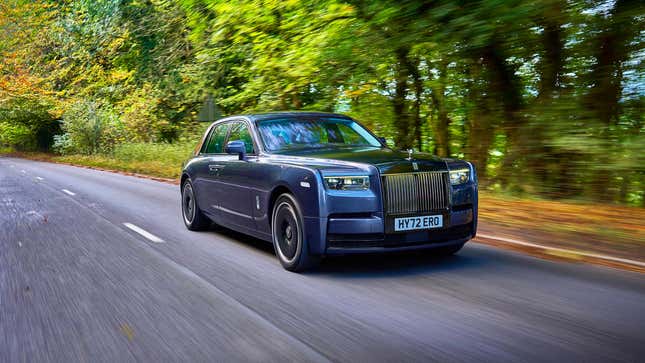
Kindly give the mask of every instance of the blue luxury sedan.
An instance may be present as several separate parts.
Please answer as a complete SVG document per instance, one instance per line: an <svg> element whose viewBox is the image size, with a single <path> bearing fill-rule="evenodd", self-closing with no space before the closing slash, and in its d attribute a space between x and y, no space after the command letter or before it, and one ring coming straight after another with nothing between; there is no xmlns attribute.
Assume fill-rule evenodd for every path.
<svg viewBox="0 0 645 363"><path fill-rule="evenodd" d="M208 229L211 222L271 242L281 263L287 270L298 271L315 266L324 255L396 251L431 248L443 255L454 254L476 234L478 190L475 169L469 162L453 159L442 159L432 155L389 149L384 142L352 118L338 114L285 112L227 117L213 123L208 129L193 155L185 164L181 178L181 195L183 219L188 230Z"/></svg>

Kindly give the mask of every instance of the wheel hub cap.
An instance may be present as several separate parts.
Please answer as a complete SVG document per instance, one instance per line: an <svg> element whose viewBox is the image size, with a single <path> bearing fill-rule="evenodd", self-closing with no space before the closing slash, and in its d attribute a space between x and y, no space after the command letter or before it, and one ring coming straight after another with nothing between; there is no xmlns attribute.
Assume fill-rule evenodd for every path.
<svg viewBox="0 0 645 363"><path fill-rule="evenodd" d="M291 243L292 239L292 229L290 225L288 225L285 230L285 236L288 242Z"/></svg>

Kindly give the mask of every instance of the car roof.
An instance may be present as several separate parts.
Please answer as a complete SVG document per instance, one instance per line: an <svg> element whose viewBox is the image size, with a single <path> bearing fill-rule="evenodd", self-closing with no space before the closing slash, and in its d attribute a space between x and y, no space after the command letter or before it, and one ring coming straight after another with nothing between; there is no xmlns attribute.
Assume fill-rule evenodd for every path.
<svg viewBox="0 0 645 363"><path fill-rule="evenodd" d="M313 117L333 117L349 119L349 117L345 115L333 113L317 112L295 111L290 111L288 112L277 112L259 113L253 114L239 115L246 117L251 120L256 121L284 118Z"/></svg>

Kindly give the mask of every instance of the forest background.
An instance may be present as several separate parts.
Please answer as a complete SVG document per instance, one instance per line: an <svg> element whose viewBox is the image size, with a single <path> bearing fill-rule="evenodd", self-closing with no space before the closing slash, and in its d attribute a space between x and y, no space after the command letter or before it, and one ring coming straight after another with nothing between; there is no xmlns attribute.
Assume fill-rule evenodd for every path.
<svg viewBox="0 0 645 363"><path fill-rule="evenodd" d="M495 194L550 200L645 206L645 75L645 14L640 1L534 0L436 1L290 0L278 1L134 0L4 0L0 5L0 145L3 151L38 151L56 155L52 159L174 178L206 126L205 108L219 115L282 110L313 110L345 113L366 124L394 147L471 160L477 167L483 189Z"/></svg>

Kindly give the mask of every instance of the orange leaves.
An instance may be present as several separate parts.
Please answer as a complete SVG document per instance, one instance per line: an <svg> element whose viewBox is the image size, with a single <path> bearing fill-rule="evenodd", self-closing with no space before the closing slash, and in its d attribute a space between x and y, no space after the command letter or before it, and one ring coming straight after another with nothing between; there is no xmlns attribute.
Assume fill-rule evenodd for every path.
<svg viewBox="0 0 645 363"><path fill-rule="evenodd" d="M26 96L34 96L36 95L45 96L53 94L42 87L43 79L32 73L18 56L16 52L6 53L1 55L3 60L0 66L0 103L7 98Z"/></svg>
<svg viewBox="0 0 645 363"><path fill-rule="evenodd" d="M34 70L35 59L42 53L36 49L35 41L43 37L41 31L48 23L55 11L53 5L38 1L27 1L7 0L0 5L0 102L17 97L36 97L49 96L53 94L44 87L44 79Z"/></svg>

